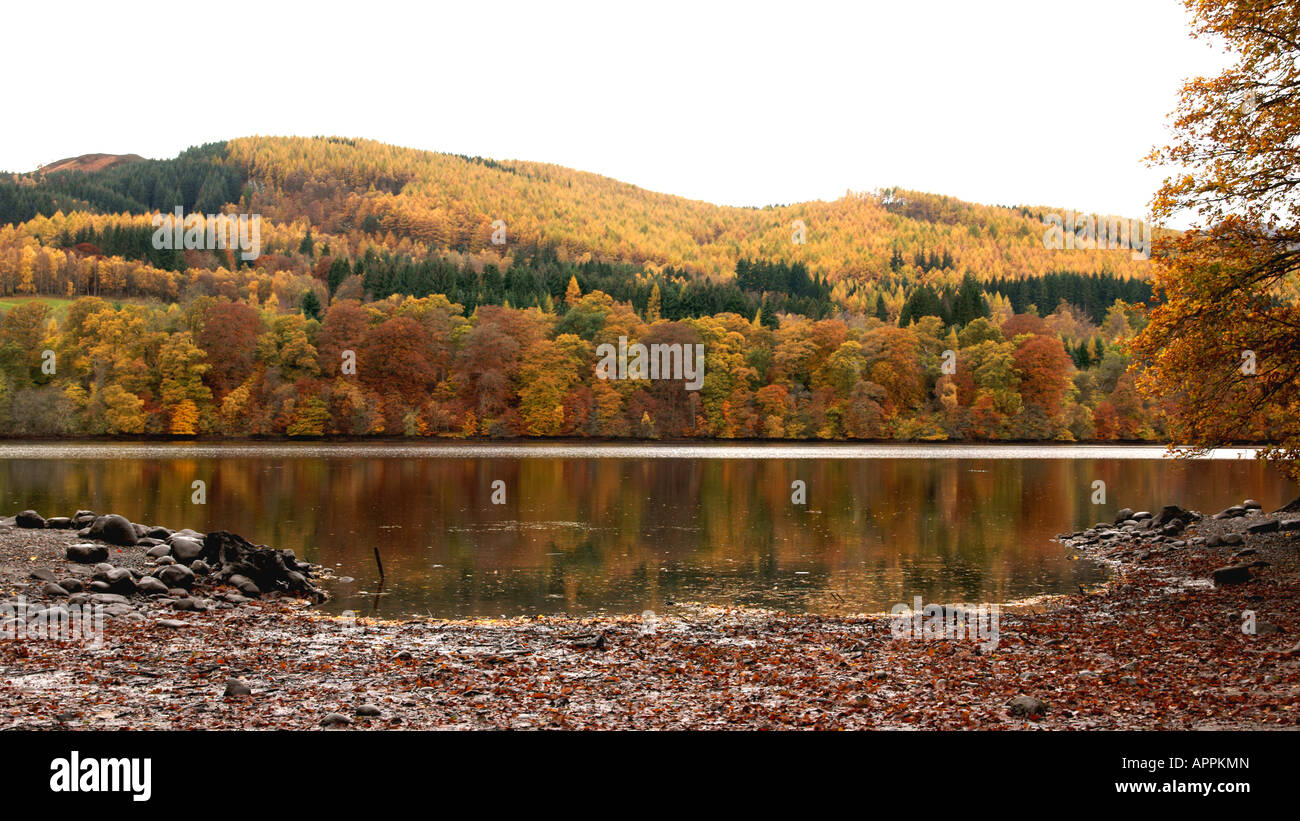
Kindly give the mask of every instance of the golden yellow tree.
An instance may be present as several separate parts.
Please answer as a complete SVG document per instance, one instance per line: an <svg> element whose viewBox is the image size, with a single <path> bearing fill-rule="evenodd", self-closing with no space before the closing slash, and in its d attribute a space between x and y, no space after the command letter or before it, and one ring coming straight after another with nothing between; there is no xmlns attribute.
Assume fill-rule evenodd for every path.
<svg viewBox="0 0 1300 821"><path fill-rule="evenodd" d="M1273 443L1263 454L1293 478L1300 477L1300 324L1296 277L1300 251L1300 157L1294 139L1300 127L1300 12L1294 0L1188 0L1196 36L1224 42L1237 61L1217 77L1195 79L1184 86L1175 116L1173 144L1152 154L1153 162L1179 167L1177 175L1167 178L1152 204L1157 221L1188 213L1196 220L1190 231L1156 240L1157 293L1164 298L1133 345L1144 387L1166 404L1172 441L1190 446L1186 454L1244 439Z"/></svg>

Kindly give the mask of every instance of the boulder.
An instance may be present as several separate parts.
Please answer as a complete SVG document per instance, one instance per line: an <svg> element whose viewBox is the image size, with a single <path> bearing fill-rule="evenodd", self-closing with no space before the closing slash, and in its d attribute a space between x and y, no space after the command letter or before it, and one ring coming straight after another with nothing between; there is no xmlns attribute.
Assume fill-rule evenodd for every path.
<svg viewBox="0 0 1300 821"><path fill-rule="evenodd" d="M1215 569L1212 573L1213 580L1216 586L1227 586L1245 583L1250 581L1252 564L1238 564Z"/></svg>
<svg viewBox="0 0 1300 821"><path fill-rule="evenodd" d="M187 590L193 586L195 579L195 575L189 568L179 564L172 564L164 567L156 572L156 577L169 588L181 588Z"/></svg>
<svg viewBox="0 0 1300 821"><path fill-rule="evenodd" d="M128 600L124 595L109 593L97 593L89 596L90 603L95 604L99 604L107 606L117 604L129 604Z"/></svg>
<svg viewBox="0 0 1300 821"><path fill-rule="evenodd" d="M124 517L114 514L98 517L90 527L89 537L115 545L122 546L136 546L138 539L137 533L131 522Z"/></svg>
<svg viewBox="0 0 1300 821"><path fill-rule="evenodd" d="M1279 524L1278 520L1271 518L1268 518L1253 522L1247 525L1247 532L1253 534L1260 534L1264 533L1275 532L1279 530Z"/></svg>
<svg viewBox="0 0 1300 821"><path fill-rule="evenodd" d="M1033 717L1043 715L1047 709L1047 705L1039 699L1026 695L1020 695L1011 700L1008 704L1008 714L1015 717Z"/></svg>
<svg viewBox="0 0 1300 821"><path fill-rule="evenodd" d="M188 537L173 536L167 541L171 548L171 554L179 563L188 564L198 558L203 552L204 546L202 542Z"/></svg>
<svg viewBox="0 0 1300 821"><path fill-rule="evenodd" d="M1134 516L1134 511L1130 508L1122 508L1117 514L1114 520L1114 525L1119 525L1124 522L1129 520Z"/></svg>
<svg viewBox="0 0 1300 821"><path fill-rule="evenodd" d="M117 593L125 595L129 595L135 591L136 587L135 580L132 574L128 569L122 568L116 568L108 573L104 580L109 586L109 591L113 593Z"/></svg>
<svg viewBox="0 0 1300 821"><path fill-rule="evenodd" d="M262 592L261 588L252 580L241 574L232 574L225 581L240 590L242 594L255 598L259 597Z"/></svg>
<svg viewBox="0 0 1300 821"><path fill-rule="evenodd" d="M148 596L163 595L168 593L168 586L156 578L147 576L142 578L135 583L136 589L138 593Z"/></svg>
<svg viewBox="0 0 1300 821"><path fill-rule="evenodd" d="M252 693L251 689L247 684L240 680L232 677L227 679L224 696L228 698L250 696Z"/></svg>
<svg viewBox="0 0 1300 821"><path fill-rule="evenodd" d="M320 722L322 726L328 727L347 726L353 723L352 719L340 713L332 712L325 715Z"/></svg>
<svg viewBox="0 0 1300 821"><path fill-rule="evenodd" d="M73 520L67 517L53 517L45 521L45 527L53 529L71 529L73 526Z"/></svg>
<svg viewBox="0 0 1300 821"><path fill-rule="evenodd" d="M16 527L30 529L38 529L46 527L46 520L33 510L25 510L18 513L15 518Z"/></svg>
<svg viewBox="0 0 1300 821"><path fill-rule="evenodd" d="M65 555L68 560L84 564L91 564L105 561L108 557L108 552L106 548L100 545L90 544L75 544L68 547Z"/></svg>
<svg viewBox="0 0 1300 821"><path fill-rule="evenodd" d="M58 584L53 582L46 582L42 587L42 592L48 597L66 598L70 595L69 591Z"/></svg>

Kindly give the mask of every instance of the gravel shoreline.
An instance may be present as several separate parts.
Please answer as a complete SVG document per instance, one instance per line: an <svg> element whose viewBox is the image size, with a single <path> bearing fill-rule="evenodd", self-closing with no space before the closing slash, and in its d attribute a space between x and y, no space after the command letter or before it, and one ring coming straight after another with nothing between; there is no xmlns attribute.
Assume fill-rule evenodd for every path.
<svg viewBox="0 0 1300 821"><path fill-rule="evenodd" d="M1098 558L1114 568L1114 578L1100 588L1038 605L1002 608L998 646L990 653L971 640L914 640L894 636L888 616L830 617L702 607L646 625L637 617L388 622L324 617L305 600L277 593L256 597L201 576L191 592L128 598L128 608L105 620L103 644L0 637L0 729L401 728L433 729L554 728L682 729L903 728L960 729L1293 729L1300 725L1300 559L1300 530L1284 530L1300 513L1269 515L1251 509L1221 520L1172 507L1156 514L1061 536L1062 548ZM72 530L24 529L0 518L0 595L51 604L33 570L86 579L93 572L64 559L69 546L87 541ZM109 563L145 577L159 562L139 547L109 547ZM1233 572L1214 581L1216 569L1245 566Z"/></svg>

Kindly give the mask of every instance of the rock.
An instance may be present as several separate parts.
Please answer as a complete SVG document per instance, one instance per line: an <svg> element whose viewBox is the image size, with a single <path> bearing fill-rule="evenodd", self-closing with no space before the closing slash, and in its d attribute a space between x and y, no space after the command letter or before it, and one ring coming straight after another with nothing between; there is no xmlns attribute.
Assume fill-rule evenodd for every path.
<svg viewBox="0 0 1300 821"><path fill-rule="evenodd" d="M395 655L394 659L408 661L414 658L413 654L408 650L401 650Z"/></svg>
<svg viewBox="0 0 1300 821"><path fill-rule="evenodd" d="M72 519L67 517L53 517L45 521L45 527L53 529L70 529L74 526Z"/></svg>
<svg viewBox="0 0 1300 821"><path fill-rule="evenodd" d="M69 591L58 584L53 582L45 582L42 587L42 592L48 597L66 598L70 595Z"/></svg>
<svg viewBox="0 0 1300 821"><path fill-rule="evenodd" d="M80 579L73 577L60 579L57 583L70 593L82 592L84 585Z"/></svg>
<svg viewBox="0 0 1300 821"><path fill-rule="evenodd" d="M108 557L108 552L106 548L100 545L88 544L75 544L68 547L65 555L68 560L84 564L91 564L105 561Z"/></svg>
<svg viewBox="0 0 1300 821"><path fill-rule="evenodd" d="M115 617L125 616L135 612L134 608L130 604L120 603L114 603L105 606L104 611L107 615Z"/></svg>
<svg viewBox="0 0 1300 821"><path fill-rule="evenodd" d="M171 555L159 557L155 562L155 565L160 566L164 566L177 564L176 560Z"/></svg>
<svg viewBox="0 0 1300 821"><path fill-rule="evenodd" d="M155 526L146 530L146 535L148 537L164 541L173 535L173 531L164 527Z"/></svg>
<svg viewBox="0 0 1300 821"><path fill-rule="evenodd" d="M179 563L188 564L199 557L203 551L203 545L200 541L186 537L172 536L168 541L171 547L171 554Z"/></svg>
<svg viewBox="0 0 1300 821"><path fill-rule="evenodd" d="M1279 523L1279 530L1285 532L1296 531L1300 531L1300 518L1287 521L1283 521Z"/></svg>
<svg viewBox="0 0 1300 821"><path fill-rule="evenodd" d="M1124 522L1131 519L1135 512L1130 508L1122 508L1117 514L1114 520L1114 525L1119 525Z"/></svg>
<svg viewBox="0 0 1300 821"><path fill-rule="evenodd" d="M140 594L148 596L163 595L168 593L168 586L156 578L146 576L136 582L136 589Z"/></svg>
<svg viewBox="0 0 1300 821"><path fill-rule="evenodd" d="M1262 510L1262 504L1253 499L1248 499L1242 502L1241 507L1247 510Z"/></svg>
<svg viewBox="0 0 1300 821"><path fill-rule="evenodd" d="M1131 519L1140 521L1152 518L1152 514L1148 511L1139 511L1132 514Z"/></svg>
<svg viewBox="0 0 1300 821"><path fill-rule="evenodd" d="M1179 531L1188 522L1195 520L1195 515L1177 505L1165 505L1160 513L1152 519L1152 527L1163 528L1168 525L1177 522Z"/></svg>
<svg viewBox="0 0 1300 821"><path fill-rule="evenodd" d="M92 592L103 593L107 593L111 590L110 585L105 581L97 580L91 582L87 585L87 589Z"/></svg>
<svg viewBox="0 0 1300 821"><path fill-rule="evenodd" d="M158 558L166 556L170 556L172 548L168 545L164 544L150 548L146 553L147 556L154 558Z"/></svg>
<svg viewBox="0 0 1300 821"><path fill-rule="evenodd" d="M1221 544L1230 546L1242 544L1245 541L1243 535L1239 533L1229 533L1221 535Z"/></svg>
<svg viewBox="0 0 1300 821"><path fill-rule="evenodd" d="M604 632L602 631L592 636L583 638L573 642L571 646L581 649L586 649L605 650L608 643Z"/></svg>
<svg viewBox="0 0 1300 821"><path fill-rule="evenodd" d="M262 592L280 592L305 595L315 601L324 601L325 594L308 581L312 568L310 564L298 561L292 551L272 549L252 544L238 535L224 531L215 531L205 536L202 559L216 569L215 576L239 588L246 595L258 595ZM251 585L237 583L233 579L236 575L251 581ZM295 571L299 576L290 576Z"/></svg>
<svg viewBox="0 0 1300 821"><path fill-rule="evenodd" d="M17 527L28 529L37 529L44 528L46 524L45 519L33 510L25 510L18 513L15 517L15 523Z"/></svg>
<svg viewBox="0 0 1300 821"><path fill-rule="evenodd" d="M118 604L129 604L128 600L124 595L111 593L96 593L89 596L89 602L93 604L109 605Z"/></svg>
<svg viewBox="0 0 1300 821"><path fill-rule="evenodd" d="M1043 715L1047 709L1047 705L1039 699L1026 695L1020 695L1011 700L1008 704L1008 714L1017 717L1031 717Z"/></svg>
<svg viewBox="0 0 1300 821"><path fill-rule="evenodd" d="M1246 528L1248 533L1253 534L1257 534L1275 532L1279 530L1279 523L1277 519L1269 518L1250 523Z"/></svg>
<svg viewBox="0 0 1300 821"><path fill-rule="evenodd" d="M109 572L105 580L109 586L111 592L128 595L134 592L136 588L134 577L128 569L122 568L118 568Z"/></svg>
<svg viewBox="0 0 1300 821"><path fill-rule="evenodd" d="M1248 564L1241 564L1217 568L1211 573L1216 586L1226 586L1249 582L1252 577L1250 572L1252 565Z"/></svg>
<svg viewBox="0 0 1300 821"><path fill-rule="evenodd" d="M366 717L377 717L382 716L382 710L377 706L370 703L360 705L356 708L355 712L357 716Z"/></svg>
<svg viewBox="0 0 1300 821"><path fill-rule="evenodd" d="M255 598L260 597L262 591L252 580L240 574L234 574L227 577L227 582L238 589L245 595Z"/></svg>
<svg viewBox="0 0 1300 821"><path fill-rule="evenodd" d="M156 622L157 625L172 629L184 628L188 626L187 622L181 620L169 619L161 619Z"/></svg>
<svg viewBox="0 0 1300 821"><path fill-rule="evenodd" d="M211 568L201 559L196 559L190 563L190 569L197 575L207 575L211 573Z"/></svg>
<svg viewBox="0 0 1300 821"><path fill-rule="evenodd" d="M132 523L124 517L114 514L110 514L96 518L90 528L89 537L95 539L119 546L136 546L138 539L138 535Z"/></svg>
<svg viewBox="0 0 1300 821"><path fill-rule="evenodd" d="M232 677L227 679L224 696L225 698L250 696L252 693L251 688L245 683L237 678Z"/></svg>
<svg viewBox="0 0 1300 821"><path fill-rule="evenodd" d="M327 727L336 726L347 726L353 723L352 719L340 713L332 712L325 715L321 720L320 724Z"/></svg>
<svg viewBox="0 0 1300 821"><path fill-rule="evenodd" d="M196 610L195 601L192 599L187 597L178 599L172 602L172 609L178 611L191 611Z"/></svg>
<svg viewBox="0 0 1300 821"><path fill-rule="evenodd" d="M1245 515L1245 508L1241 506L1232 506L1216 514L1212 518L1221 520L1235 518Z"/></svg>
<svg viewBox="0 0 1300 821"><path fill-rule="evenodd" d="M166 543L158 539L148 537L144 537L137 540L137 547L153 548Z"/></svg>
<svg viewBox="0 0 1300 821"><path fill-rule="evenodd" d="M195 574L189 568L179 564L167 565L155 573L156 577L170 588L181 588L187 590L193 586L195 579Z"/></svg>
<svg viewBox="0 0 1300 821"><path fill-rule="evenodd" d="M57 578L54 573L47 569L43 568L36 568L31 571L29 575L31 579L47 582L56 582Z"/></svg>

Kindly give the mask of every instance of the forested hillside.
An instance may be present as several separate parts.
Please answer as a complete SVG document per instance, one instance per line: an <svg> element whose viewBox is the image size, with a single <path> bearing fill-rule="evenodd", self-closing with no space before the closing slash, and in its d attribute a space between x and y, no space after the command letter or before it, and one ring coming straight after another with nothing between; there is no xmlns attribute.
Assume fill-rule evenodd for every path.
<svg viewBox="0 0 1300 821"><path fill-rule="evenodd" d="M1134 438L1159 436L1159 420L1132 390L1121 344L1144 320L1132 306L1150 299L1146 262L1123 250L1050 250L1043 244L1045 208L981 206L927 193L887 190L822 202L755 208L714 206L551 165L440 154L345 138L253 138L192 148L174 159L60 164L65 169L0 177L0 321L0 431L16 434L130 433L667 436L821 438ZM622 337L706 345L705 389L685 394L678 385L599 381L592 376L595 347ZM157 248L155 214L261 214L258 258L241 260L238 250ZM339 372L340 356L357 352L356 374ZM957 355L954 374L940 369L945 350ZM42 370L46 350L57 353L54 373Z"/></svg>

